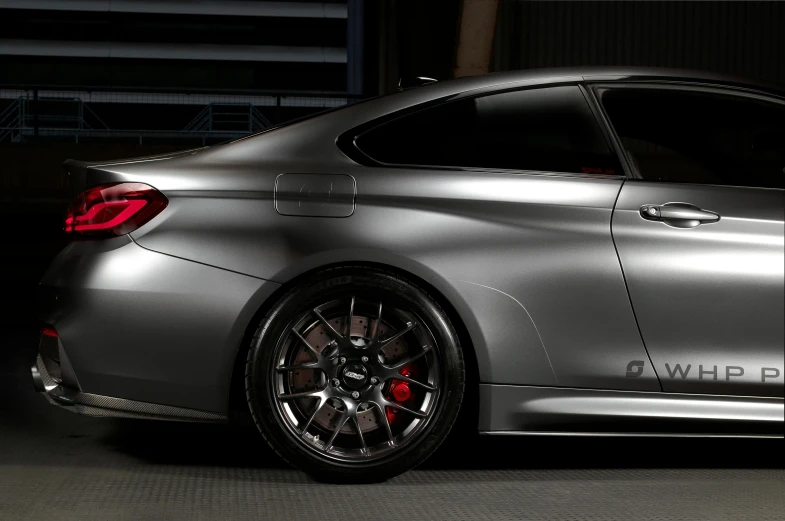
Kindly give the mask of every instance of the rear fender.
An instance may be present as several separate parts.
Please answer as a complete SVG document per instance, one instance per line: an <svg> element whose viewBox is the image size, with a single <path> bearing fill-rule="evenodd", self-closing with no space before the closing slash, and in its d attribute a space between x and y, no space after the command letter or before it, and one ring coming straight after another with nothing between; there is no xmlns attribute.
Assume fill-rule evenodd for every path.
<svg viewBox="0 0 785 521"><path fill-rule="evenodd" d="M456 279L445 278L419 262L392 252L369 249L345 249L326 252L306 257L275 274L271 279L285 285L307 273L330 266L364 264L387 268L410 275L423 281L434 290L454 309L458 319L467 330L475 354L481 382L505 383L525 381L530 385L555 385L557 381L546 352L535 325L525 308L512 297L494 288Z"/></svg>

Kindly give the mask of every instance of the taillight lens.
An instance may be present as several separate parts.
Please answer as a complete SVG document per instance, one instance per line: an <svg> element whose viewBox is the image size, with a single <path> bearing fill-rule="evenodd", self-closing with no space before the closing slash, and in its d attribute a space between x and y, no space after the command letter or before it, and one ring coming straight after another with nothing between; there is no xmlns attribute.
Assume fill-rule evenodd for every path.
<svg viewBox="0 0 785 521"><path fill-rule="evenodd" d="M154 188L143 183L120 183L95 186L82 193L67 211L64 226L65 232L94 237L113 237L127 234L137 229L161 212L168 204L166 197Z"/></svg>
<svg viewBox="0 0 785 521"><path fill-rule="evenodd" d="M58 338L59 336L57 332L54 327L48 326L44 326L41 330L41 335L53 338Z"/></svg>

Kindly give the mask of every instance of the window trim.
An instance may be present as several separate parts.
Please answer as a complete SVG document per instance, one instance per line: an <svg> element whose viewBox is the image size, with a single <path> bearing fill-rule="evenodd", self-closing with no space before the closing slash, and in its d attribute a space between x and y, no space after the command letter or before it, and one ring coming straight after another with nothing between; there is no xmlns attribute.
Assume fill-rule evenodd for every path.
<svg viewBox="0 0 785 521"><path fill-rule="evenodd" d="M382 168L403 169L444 170L485 173L519 174L585 178L590 179L627 179L628 171L621 159L613 139L614 135L599 117L598 111L585 87L585 81L574 79L557 82L522 86L493 87L489 89L477 89L430 100L407 107L365 122L340 134L336 140L336 144L341 151L351 159L364 166ZM374 159L360 149L356 141L363 135L391 122L422 111L462 100L473 99L504 93L552 88L563 86L577 86L589 109L611 154L619 160L623 173L614 175L604 174L589 174L577 172L563 172L557 171L458 166L387 163Z"/></svg>
<svg viewBox="0 0 785 521"><path fill-rule="evenodd" d="M614 147L618 147L617 155L632 179L643 182L664 185L709 186L763 190L774 190L785 191L785 189L779 188L738 185L677 182L670 181L666 182L644 179L640 172L632 165L622 147L621 140L606 111L601 101L601 95L603 90L668 90L696 92L722 95L740 98L746 98L771 103L785 107L785 98L770 94L752 90L736 88L732 86L701 84L693 84L669 81L658 82L649 80L638 82L632 80L619 82L597 81L586 82L586 86L612 136Z"/></svg>

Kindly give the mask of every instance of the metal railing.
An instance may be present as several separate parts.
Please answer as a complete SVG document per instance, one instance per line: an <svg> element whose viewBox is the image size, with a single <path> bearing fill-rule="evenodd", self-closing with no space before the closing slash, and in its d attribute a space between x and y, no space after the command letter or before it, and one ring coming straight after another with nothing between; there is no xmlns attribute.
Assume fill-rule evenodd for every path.
<svg viewBox="0 0 785 521"><path fill-rule="evenodd" d="M209 132L221 130L241 130L249 132L255 132L271 126L270 121L251 103L219 103L211 102L181 131L185 132L204 131Z"/></svg>
<svg viewBox="0 0 785 521"><path fill-rule="evenodd" d="M166 140L192 139L203 142L237 138L292 118L348 104L360 98L342 93L197 90L179 91L163 89L99 88L35 86L0 86L0 142L22 142L37 138L78 140L82 138L132 138L142 144L145 139ZM157 124L140 128L138 112L150 109L150 121ZM193 111L183 110L184 106L193 107Z"/></svg>
<svg viewBox="0 0 785 521"><path fill-rule="evenodd" d="M35 128L59 129L69 135L73 135L78 138L79 133L86 130L110 130L96 113L79 98L54 98L42 97L32 98L21 96L11 102L0 116L0 142L7 140L14 142L23 141L25 136L35 134Z"/></svg>

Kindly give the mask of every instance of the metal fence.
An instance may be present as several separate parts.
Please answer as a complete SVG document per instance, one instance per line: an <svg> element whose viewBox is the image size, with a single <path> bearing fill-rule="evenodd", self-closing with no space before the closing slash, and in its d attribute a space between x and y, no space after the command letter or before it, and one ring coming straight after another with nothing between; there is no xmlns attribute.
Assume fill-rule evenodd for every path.
<svg viewBox="0 0 785 521"><path fill-rule="evenodd" d="M351 103L359 98L342 93L289 92L285 93L256 92L198 91L179 92L77 87L73 88L34 86L0 86L0 142L24 142L34 139L69 140L75 142L86 139L99 140L134 140L140 144L145 142L188 141L214 142L238 137L259 131L287 120Z"/></svg>

